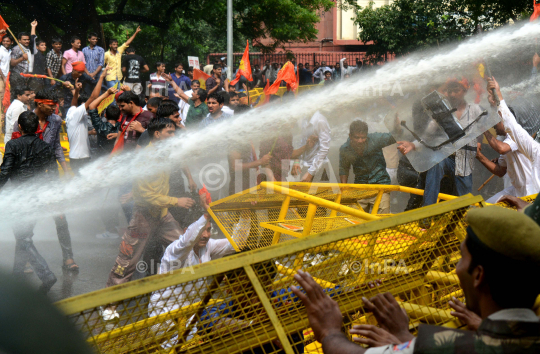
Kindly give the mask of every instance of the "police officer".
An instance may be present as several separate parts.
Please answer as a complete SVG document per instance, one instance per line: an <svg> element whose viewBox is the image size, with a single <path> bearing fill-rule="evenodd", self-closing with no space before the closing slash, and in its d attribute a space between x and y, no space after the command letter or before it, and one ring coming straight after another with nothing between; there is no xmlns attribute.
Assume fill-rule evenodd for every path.
<svg viewBox="0 0 540 354"><path fill-rule="evenodd" d="M410 334L408 318L392 295L388 293L378 295L369 300L364 298L366 308L373 312L381 328L369 325L355 325L349 333L359 335L353 340L373 347L368 350L351 342L341 330L342 316L337 303L328 296L309 274L299 271L295 278L304 290L305 294L297 288L291 289L305 304L311 327L325 354L375 353L511 353L540 353L540 320L532 310L535 300L540 292L540 285L532 275L540 273L540 226L527 214L493 206L468 211L467 238L461 244L462 257L456 267L456 272L465 296L467 309L482 319L476 331L454 329L436 326L420 325L417 338Z"/></svg>

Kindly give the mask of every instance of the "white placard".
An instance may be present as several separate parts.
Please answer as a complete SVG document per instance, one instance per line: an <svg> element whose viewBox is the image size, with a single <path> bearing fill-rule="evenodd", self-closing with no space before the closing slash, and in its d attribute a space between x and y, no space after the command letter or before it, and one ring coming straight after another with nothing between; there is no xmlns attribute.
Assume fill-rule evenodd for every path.
<svg viewBox="0 0 540 354"><path fill-rule="evenodd" d="M188 60L189 66L194 67L192 68L200 69L199 62L199 58L197 57L192 56L188 56Z"/></svg>

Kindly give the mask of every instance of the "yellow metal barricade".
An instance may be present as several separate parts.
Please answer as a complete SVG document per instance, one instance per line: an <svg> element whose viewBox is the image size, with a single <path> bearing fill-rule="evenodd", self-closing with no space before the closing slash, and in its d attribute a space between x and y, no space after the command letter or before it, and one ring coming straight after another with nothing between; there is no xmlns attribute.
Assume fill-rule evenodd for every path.
<svg viewBox="0 0 540 354"><path fill-rule="evenodd" d="M319 233L325 231L351 226L373 220L388 217L388 215L376 215L383 193L402 192L423 195L422 190L392 185L370 185L327 183L277 182L263 182L258 186L211 203L210 212L216 223L237 251L264 247L296 238ZM372 213L367 213L360 208L358 202L370 198L375 198ZM457 197L440 193L439 200L451 200Z"/></svg>
<svg viewBox="0 0 540 354"><path fill-rule="evenodd" d="M305 184L279 188L272 194L253 189L257 193L245 193L233 196L223 203L213 203L211 209L223 228L232 234L235 227L224 225L224 213L237 213L229 218L235 221L237 226L243 222L251 228L262 221L261 211L271 209L277 221L266 221L268 227L283 228L275 222L290 217L313 215L310 232L296 231L301 235L281 235L279 242L263 247L174 272L146 278L64 300L57 304L78 327L98 353L179 353L240 353L260 348L266 353L287 352L322 352L313 339L303 305L290 291L290 285L298 285L291 276L299 269L308 271L340 305L346 329L357 323L375 323L374 317L364 311L362 298L390 290L410 316L413 333L419 323L442 324L452 321L447 299L453 295L459 295L459 285L454 270L459 257L459 245L466 235L465 216L469 208L482 206L482 197L466 196L412 211L387 217L364 213L352 202L360 195L375 195L391 186L378 186L367 192L362 188L341 188L340 203L324 188L311 193ZM115 307L119 315L118 320L106 321L100 317L100 307ZM268 229L270 238L261 237L258 242L274 241L276 230ZM342 227L345 218L353 218L361 224ZM311 231L325 229L329 223L335 223L337 227L313 235ZM247 214L255 212L258 222L246 221ZM327 216L316 214L324 208ZM328 220L318 226L321 218ZM285 236L291 241L283 243ZM372 288L373 282L381 285Z"/></svg>
<svg viewBox="0 0 540 354"><path fill-rule="evenodd" d="M256 106L260 106L264 103L265 99L265 95L263 92L263 88L256 88L249 91L249 104L253 104L260 95L260 98ZM296 94L298 94L315 89L323 87L323 85L302 85L296 90ZM282 96L287 91L287 87L280 87L275 95Z"/></svg>

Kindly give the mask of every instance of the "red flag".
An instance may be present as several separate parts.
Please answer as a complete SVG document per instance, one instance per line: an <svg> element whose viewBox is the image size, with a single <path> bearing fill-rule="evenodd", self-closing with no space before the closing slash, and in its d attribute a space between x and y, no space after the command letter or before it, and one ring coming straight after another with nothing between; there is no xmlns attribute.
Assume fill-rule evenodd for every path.
<svg viewBox="0 0 540 354"><path fill-rule="evenodd" d="M2 106L4 110L4 113L7 112L8 108L9 108L11 99L10 92L10 78L11 72L9 72L6 79L5 86L5 90L4 95L2 99Z"/></svg>
<svg viewBox="0 0 540 354"><path fill-rule="evenodd" d="M201 88L206 89L206 80L212 76L208 75L203 71L199 69L194 68L193 77L194 80L199 80Z"/></svg>
<svg viewBox="0 0 540 354"><path fill-rule="evenodd" d="M267 82L264 89L263 88L263 92L265 95L265 100L263 104L265 104L269 102L270 98L270 94L268 92L270 85L269 83L269 79L267 79Z"/></svg>
<svg viewBox="0 0 540 354"><path fill-rule="evenodd" d="M536 4L536 0L533 5L534 8L533 13L530 18L530 20L531 22L537 19L540 15L540 3L538 4Z"/></svg>
<svg viewBox="0 0 540 354"><path fill-rule="evenodd" d="M201 79L205 80L211 77L212 76L208 75L203 71L199 69L194 68L193 77L193 79L197 80Z"/></svg>
<svg viewBox="0 0 540 354"><path fill-rule="evenodd" d="M236 74L236 78L230 82L230 85L233 85L237 83L241 76L243 76L249 81L253 81L251 68L249 58L249 42L247 41L246 47L241 61L240 62L239 70Z"/></svg>
<svg viewBox="0 0 540 354"><path fill-rule="evenodd" d="M5 30L7 32L8 27L9 27L2 17L0 15L0 30ZM5 34L1 34L0 37L0 41L4 36Z"/></svg>
<svg viewBox="0 0 540 354"><path fill-rule="evenodd" d="M193 80L199 80L200 83L202 88L206 88L206 79L210 78L211 76L206 74L204 71L197 69L194 68L193 71Z"/></svg>
<svg viewBox="0 0 540 354"><path fill-rule="evenodd" d="M287 61L278 73L277 78L273 84L269 87L268 92L270 94L275 94L278 90L282 80L286 82L286 83L290 85L290 89L293 91L297 90L298 85L296 81L297 79L294 70L294 66L291 62Z"/></svg>

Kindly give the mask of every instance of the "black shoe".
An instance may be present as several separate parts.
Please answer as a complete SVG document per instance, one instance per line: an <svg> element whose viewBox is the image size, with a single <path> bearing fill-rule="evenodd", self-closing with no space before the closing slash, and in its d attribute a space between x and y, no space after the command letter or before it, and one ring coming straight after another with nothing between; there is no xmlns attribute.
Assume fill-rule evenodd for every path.
<svg viewBox="0 0 540 354"><path fill-rule="evenodd" d="M46 294L46 292L47 294L57 281L57 279L56 277L52 272L49 277L42 282L42 284L39 288L39 292L40 291Z"/></svg>

